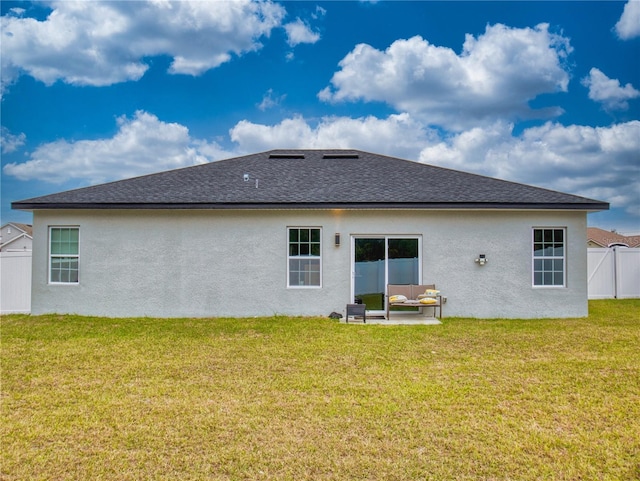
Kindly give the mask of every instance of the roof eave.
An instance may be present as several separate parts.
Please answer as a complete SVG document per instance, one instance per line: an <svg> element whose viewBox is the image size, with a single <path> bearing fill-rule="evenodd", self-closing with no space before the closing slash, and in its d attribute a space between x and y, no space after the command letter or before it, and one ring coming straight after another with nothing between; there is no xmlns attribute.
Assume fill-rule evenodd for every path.
<svg viewBox="0 0 640 481"><path fill-rule="evenodd" d="M365 202L358 203L350 202L331 202L289 203L285 202L275 203L271 202L259 203L95 203L74 202L70 203L45 203L13 202L12 209L29 211L38 210L163 210L203 209L220 210L293 209L392 209L401 210L405 209L462 210L567 210L597 212L609 209L609 204L600 202L584 203L524 203L480 202Z"/></svg>

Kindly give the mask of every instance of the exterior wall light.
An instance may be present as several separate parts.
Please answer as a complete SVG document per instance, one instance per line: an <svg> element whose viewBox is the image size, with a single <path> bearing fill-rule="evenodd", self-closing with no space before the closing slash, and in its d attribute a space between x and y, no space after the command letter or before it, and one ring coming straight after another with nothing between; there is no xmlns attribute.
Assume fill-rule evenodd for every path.
<svg viewBox="0 0 640 481"><path fill-rule="evenodd" d="M479 257L475 259L475 262L479 264L480 266L484 266L488 261L485 254L479 254Z"/></svg>
<svg viewBox="0 0 640 481"><path fill-rule="evenodd" d="M335 246L338 247L340 246L341 239L340 237L340 233L335 233Z"/></svg>

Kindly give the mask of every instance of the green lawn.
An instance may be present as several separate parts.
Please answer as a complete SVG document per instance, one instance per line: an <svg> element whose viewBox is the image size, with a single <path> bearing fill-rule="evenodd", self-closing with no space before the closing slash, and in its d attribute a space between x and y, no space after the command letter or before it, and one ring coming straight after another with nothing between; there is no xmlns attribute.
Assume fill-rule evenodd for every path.
<svg viewBox="0 0 640 481"><path fill-rule="evenodd" d="M66 316L4 316L1 326L2 407L0 480L267 480L628 480L640 478L640 300L591 302L589 319L549 320L495 320L445 319L441 326L347 325L321 318L201 319L112 319Z"/></svg>

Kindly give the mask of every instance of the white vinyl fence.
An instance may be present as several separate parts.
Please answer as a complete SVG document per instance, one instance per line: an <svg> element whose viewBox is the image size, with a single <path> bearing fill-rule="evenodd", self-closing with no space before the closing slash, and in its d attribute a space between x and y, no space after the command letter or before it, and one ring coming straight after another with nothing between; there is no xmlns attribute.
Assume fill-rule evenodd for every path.
<svg viewBox="0 0 640 481"><path fill-rule="evenodd" d="M31 309L31 281L32 251L22 251L18 252L0 252L0 314L21 313L29 313Z"/></svg>
<svg viewBox="0 0 640 481"><path fill-rule="evenodd" d="M640 248L613 247L611 248L588 248L588 299L629 298L640 298Z"/></svg>
<svg viewBox="0 0 640 481"><path fill-rule="evenodd" d="M386 293L385 276L385 260L357 262L355 262L355 272L359 279L354 292L355 295L374 293ZM403 284L420 284L419 275L418 258L392 259L387 260L388 275L390 283Z"/></svg>

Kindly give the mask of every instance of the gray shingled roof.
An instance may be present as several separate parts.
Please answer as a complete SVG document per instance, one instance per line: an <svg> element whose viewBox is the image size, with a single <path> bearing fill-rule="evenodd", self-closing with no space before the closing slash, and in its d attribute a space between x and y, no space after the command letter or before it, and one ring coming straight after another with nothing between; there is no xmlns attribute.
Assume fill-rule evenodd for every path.
<svg viewBox="0 0 640 481"><path fill-rule="evenodd" d="M170 208L382 208L485 208L606 210L610 207L607 203L582 197L376 154L354 150L274 150L85 188L14 202L11 207L24 210L84 208L90 209L121 208L135 209ZM244 181L244 174L249 174L249 181Z"/></svg>

